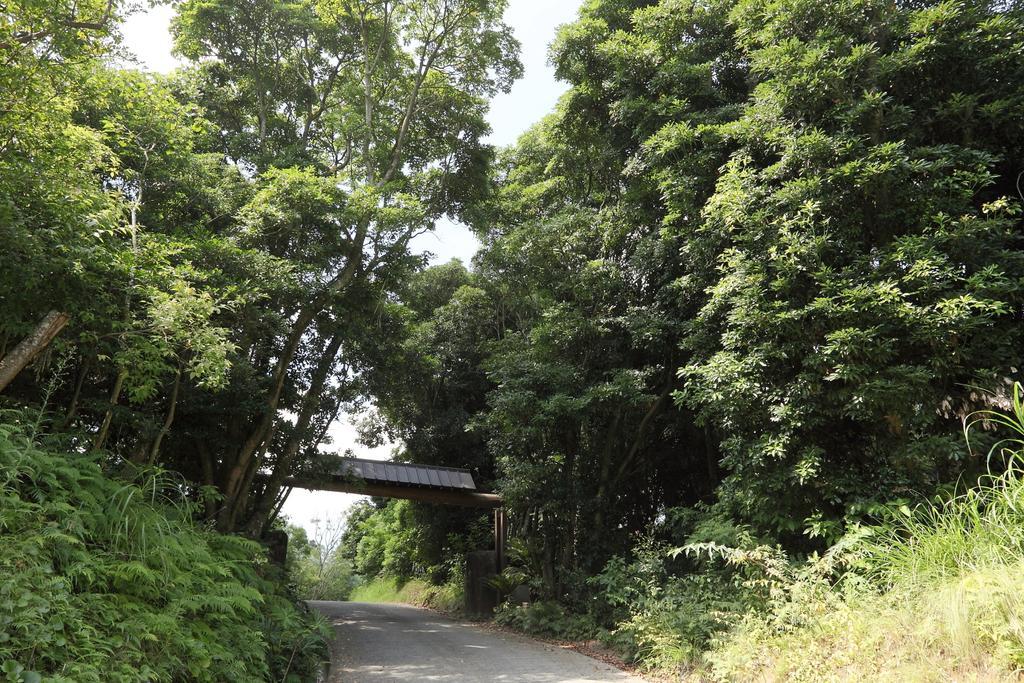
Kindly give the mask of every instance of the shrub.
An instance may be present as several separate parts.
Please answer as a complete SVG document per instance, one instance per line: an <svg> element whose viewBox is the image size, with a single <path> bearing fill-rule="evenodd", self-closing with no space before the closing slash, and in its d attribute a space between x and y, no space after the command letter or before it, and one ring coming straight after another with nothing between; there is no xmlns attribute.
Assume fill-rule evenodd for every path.
<svg viewBox="0 0 1024 683"><path fill-rule="evenodd" d="M599 632L596 624L585 615L573 614L557 601L539 601L523 605L502 604L496 612L495 622L532 634L572 640L593 638Z"/></svg>
<svg viewBox="0 0 1024 683"><path fill-rule="evenodd" d="M609 615L615 626L605 640L628 659L649 670L680 670L697 659L715 634L725 628L750 605L754 594L743 586L742 575L698 558L678 558L679 553L672 553L665 544L647 536L634 548L631 559L615 556L590 583L599 589L596 612ZM713 538L748 544L754 542L742 530L724 523L713 515L691 515L701 521L688 534L690 540ZM668 519L680 517L680 511L669 511Z"/></svg>

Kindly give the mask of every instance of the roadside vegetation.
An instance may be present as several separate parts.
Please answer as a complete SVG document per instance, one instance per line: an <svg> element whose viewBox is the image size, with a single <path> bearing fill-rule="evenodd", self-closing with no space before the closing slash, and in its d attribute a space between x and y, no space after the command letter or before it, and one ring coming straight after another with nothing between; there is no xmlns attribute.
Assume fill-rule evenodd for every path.
<svg viewBox="0 0 1024 683"><path fill-rule="evenodd" d="M735 630L721 637L706 659L715 680L745 680L763 678L774 680L817 681L824 679L890 681L1019 680L1024 653L1024 635L1020 626L1024 608L1020 595L1020 500L1023 489L1017 472L959 496L912 512L905 521L868 529L872 536L831 552L826 571L818 559L800 568L796 577L778 576L766 613L750 613Z"/></svg>
<svg viewBox="0 0 1024 683"><path fill-rule="evenodd" d="M404 603L434 609L450 614L457 614L463 611L463 587L453 583L437 586L420 579L413 579L405 581L378 577L356 587L348 598L352 601L363 602Z"/></svg>
<svg viewBox="0 0 1024 683"><path fill-rule="evenodd" d="M288 564L298 595L305 600L346 600L359 581L354 574L351 562L340 553L344 519L315 521L311 537L304 528L289 525L287 529L288 541Z"/></svg>
<svg viewBox="0 0 1024 683"><path fill-rule="evenodd" d="M349 512L340 545L340 554L351 566L356 584L349 597L352 601L375 602L398 602L428 607L451 613L461 612L463 608L465 553L487 543L490 538L486 518L478 521L465 537L454 533L444 548L433 548L415 537L421 530L416 521L415 513L428 514L438 511L431 506L416 506L408 501L375 499L355 505ZM415 554L421 549L432 549L432 554L425 556ZM431 564L431 558L441 558L441 563Z"/></svg>
<svg viewBox="0 0 1024 683"><path fill-rule="evenodd" d="M707 660L716 679L729 680L766 678L780 680L862 679L884 681L1017 680L1024 663L1024 601L1021 596L1020 572L1024 564L1024 440L1024 414L1020 385L1016 385L1012 415L978 415L968 424L978 427L993 418L1009 431L987 458L998 474L984 475L976 487L957 487L911 509L893 510L889 522L856 528L823 555L799 564L781 562L766 549L759 553L706 547L691 550L716 554L733 565L760 564L766 588L766 610L749 614L730 632L718 640Z"/></svg>
<svg viewBox="0 0 1024 683"><path fill-rule="evenodd" d="M1024 492L1024 416L1018 387L1011 417L989 414L969 423L976 427L993 418L1013 431L989 453L995 473L983 476L976 486L957 485L911 508L905 505L889 509L873 524L853 526L846 536L824 552L800 560L787 555L779 546L755 545L748 536L741 545L702 542L640 554L647 564L626 571L616 562L600 578L612 602L627 607L629 616L605 637L612 643L626 638L639 661L651 668L692 674L694 680L876 680L880 681L1017 680L1024 658L1024 634L1020 627L1024 606L1020 598L1021 538L1024 528L1021 503ZM675 581L659 568L681 556L703 565L685 583ZM725 577L732 586L733 604L722 600L721 582ZM649 578L639 589L620 580L645 575Z"/></svg>
<svg viewBox="0 0 1024 683"><path fill-rule="evenodd" d="M269 564L264 548L253 541L217 533L201 523L201 511L186 482L174 474L153 468L126 467L111 473L109 452L82 453L75 436L49 434L47 421L36 412L4 410L0 427L0 671L6 681L126 682L131 681L311 681L327 655L324 639L330 632L284 586L281 569Z"/></svg>

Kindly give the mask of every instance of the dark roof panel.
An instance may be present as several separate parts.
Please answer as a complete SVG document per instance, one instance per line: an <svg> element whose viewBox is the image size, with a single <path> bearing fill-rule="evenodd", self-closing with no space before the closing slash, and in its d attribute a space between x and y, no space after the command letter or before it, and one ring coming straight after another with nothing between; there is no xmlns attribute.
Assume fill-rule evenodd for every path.
<svg viewBox="0 0 1024 683"><path fill-rule="evenodd" d="M475 491L476 487L470 471L464 469L350 458L345 458L335 476L348 476L364 479L369 482L428 487L433 489Z"/></svg>

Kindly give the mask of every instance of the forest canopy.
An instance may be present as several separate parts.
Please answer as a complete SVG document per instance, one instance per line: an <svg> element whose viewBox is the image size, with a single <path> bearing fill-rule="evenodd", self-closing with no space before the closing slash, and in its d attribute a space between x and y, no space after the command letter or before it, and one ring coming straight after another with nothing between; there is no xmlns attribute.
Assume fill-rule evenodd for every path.
<svg viewBox="0 0 1024 683"><path fill-rule="evenodd" d="M423 256L411 253L408 242L444 215L459 217L485 188L490 148L482 143L488 99L519 76L518 45L503 22L501 2L305 2L192 0L176 4L175 49L188 65L167 76L114 67L106 57L117 30L120 5L19 2L3 39L5 83L13 98L0 119L6 249L2 296L5 303L1 347L12 348L53 308L71 320L46 355L4 392L14 400L39 405L47 378L59 367L60 380L50 401L65 428L77 429L85 449L105 449L128 462L166 467L219 494L208 511L221 529L261 536L281 506L286 476L323 467L333 454L326 432L338 414L366 402L365 368L388 331L378 310L394 305L401 283L423 266Z"/></svg>

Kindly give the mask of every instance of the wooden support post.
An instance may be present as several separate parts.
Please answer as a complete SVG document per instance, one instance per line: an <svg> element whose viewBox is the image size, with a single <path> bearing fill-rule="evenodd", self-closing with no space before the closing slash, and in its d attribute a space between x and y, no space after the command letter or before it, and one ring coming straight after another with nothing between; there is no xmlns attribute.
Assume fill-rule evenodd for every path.
<svg viewBox="0 0 1024 683"><path fill-rule="evenodd" d="M494 512L494 533L496 560L496 571L499 575L505 567L506 531L507 522L504 507L497 507Z"/></svg>
<svg viewBox="0 0 1024 683"><path fill-rule="evenodd" d="M501 575L505 566L505 533L506 519L504 507L496 507L494 510L494 571L497 576ZM502 593L500 586L497 582L494 586L495 594L495 605L500 605L505 597Z"/></svg>

